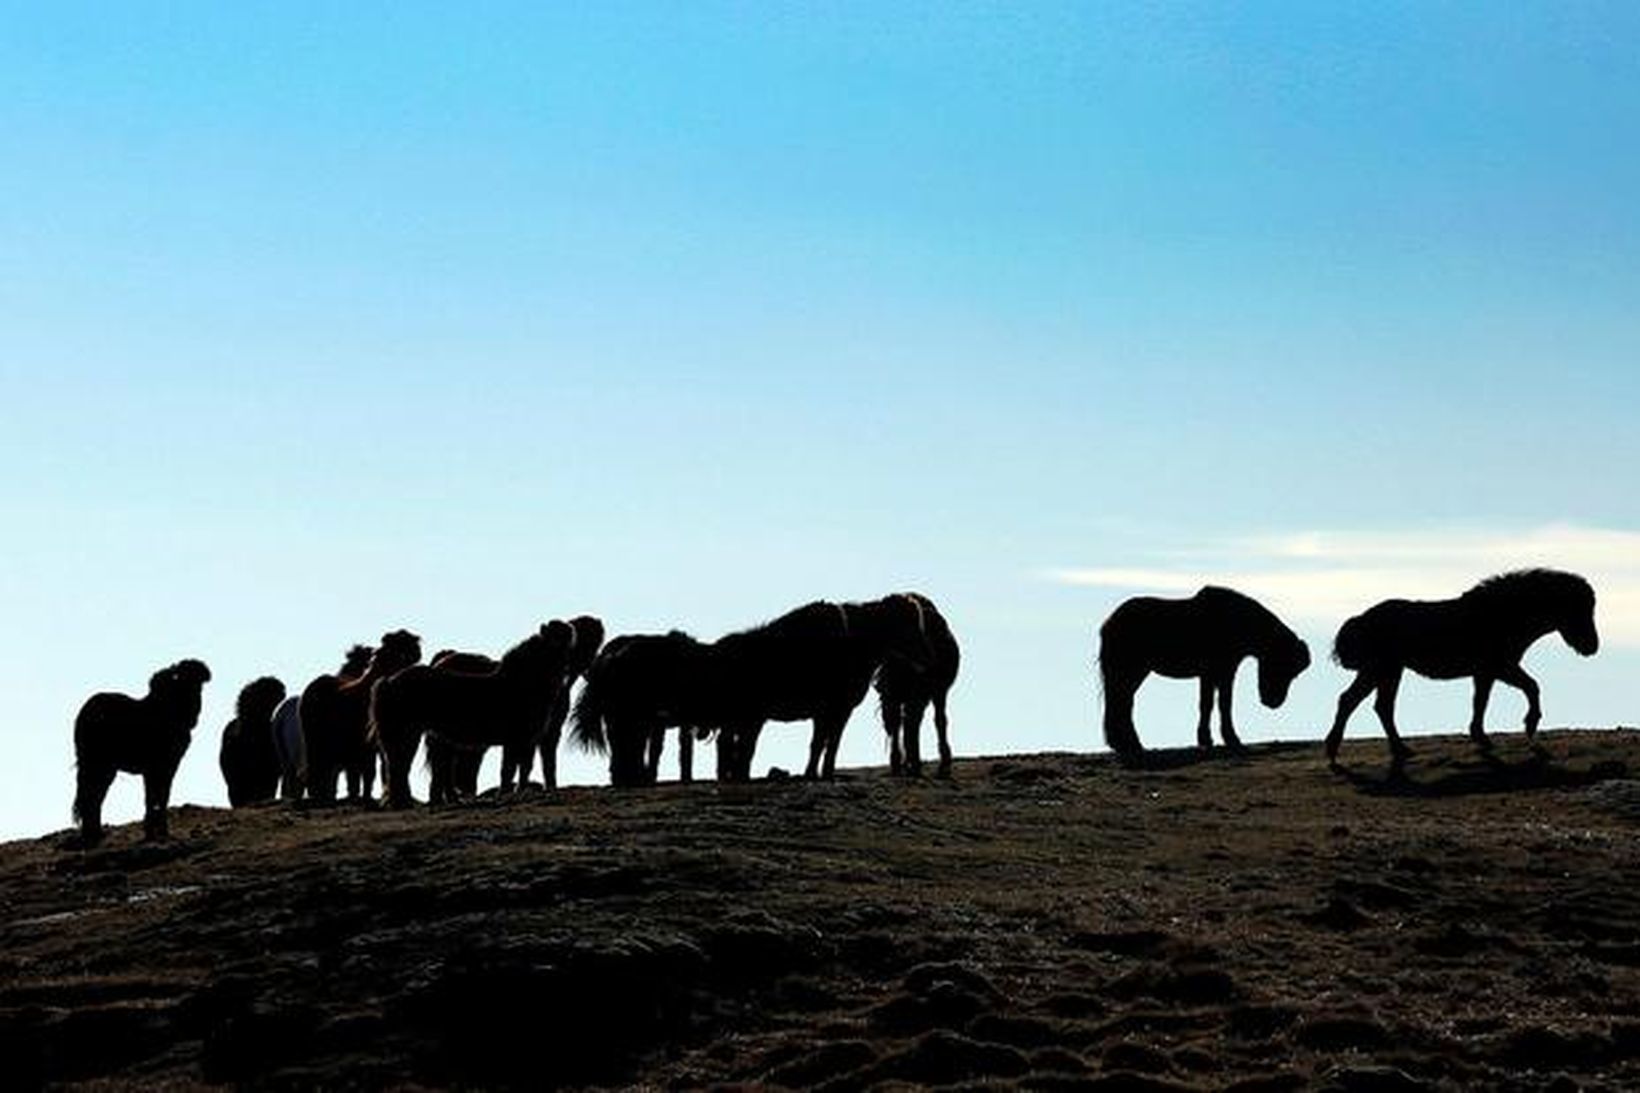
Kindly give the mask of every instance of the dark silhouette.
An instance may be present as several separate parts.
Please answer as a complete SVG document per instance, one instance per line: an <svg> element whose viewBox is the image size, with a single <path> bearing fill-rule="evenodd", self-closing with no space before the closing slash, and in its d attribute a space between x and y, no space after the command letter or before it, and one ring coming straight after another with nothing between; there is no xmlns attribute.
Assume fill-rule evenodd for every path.
<svg viewBox="0 0 1640 1093"><path fill-rule="evenodd" d="M925 666L901 657L886 659L877 673L875 683L884 730L889 739L891 773L915 776L921 773L920 726L925 712L932 703L940 756L939 776L949 776L952 760L948 737L946 697L958 674L961 652L947 622L929 598L910 592L921 604L931 657Z"/></svg>
<svg viewBox="0 0 1640 1093"><path fill-rule="evenodd" d="M293 693L278 704L272 716L272 738L280 770L279 795L281 799L294 800L301 798L304 792L305 760L300 713L301 695ZM350 648L336 676L343 679L357 678L366 672L375 649L369 645L357 644Z"/></svg>
<svg viewBox="0 0 1640 1093"><path fill-rule="evenodd" d="M1264 706L1275 709L1284 703L1292 682L1312 662L1307 645L1271 612L1247 595L1225 588L1208 585L1186 600L1136 596L1119 605L1100 627L1099 667L1104 697L1104 740L1123 763L1138 762L1145 753L1132 718L1135 694L1151 671L1172 678L1200 678L1198 748L1212 748L1210 719L1216 697L1223 743L1234 750L1243 747L1233 725L1233 684L1240 662L1249 655L1257 659L1259 694Z"/></svg>
<svg viewBox="0 0 1640 1093"><path fill-rule="evenodd" d="M403 629L384 634L365 671L355 677L322 674L303 690L299 710L305 759L304 782L309 797L323 801L335 800L337 774L346 772L348 799L368 800L372 795L377 757L366 736L371 687L378 681L419 662L421 655L420 637Z"/></svg>
<svg viewBox="0 0 1640 1093"><path fill-rule="evenodd" d="M441 736L429 736L426 741L425 762L429 775L429 804L449 803L459 798L471 798L477 795L477 782L487 746L460 747ZM485 654L447 650L438 651L428 662L429 667L459 674L474 675L491 675L497 669L499 662Z"/></svg>
<svg viewBox="0 0 1640 1093"><path fill-rule="evenodd" d="M622 635L605 644L586 672L586 682L575 705L572 737L581 748L610 755L611 783L617 786L652 785L656 781L666 728L679 726L680 781L691 782L695 726L712 726L716 689L712 674L715 665L711 647L678 630L662 635Z"/></svg>
<svg viewBox="0 0 1640 1093"><path fill-rule="evenodd" d="M1528 702L1523 729L1531 741L1541 719L1538 684L1519 665L1527 649L1540 637L1555 631L1581 656L1598 652L1599 640L1594 618L1595 594L1588 582L1578 575L1550 569L1529 569L1489 577L1455 599L1435 601L1387 600L1344 622L1334 642L1334 660L1358 675L1339 697L1335 721L1326 739L1326 756L1335 764L1347 720L1367 694L1377 691L1374 707L1387 738L1394 764L1403 763L1411 754L1394 724L1394 705L1404 669L1434 679L1475 678L1470 735L1483 750L1491 746L1484 729L1484 714L1493 684L1499 680L1523 692Z"/></svg>
<svg viewBox="0 0 1640 1093"><path fill-rule="evenodd" d="M168 836L167 810L173 775L189 744L200 713L203 686L212 676L204 662L189 658L153 673L146 695L139 699L120 693L105 692L92 695L81 708L73 725L78 779L73 811L85 846L95 845L102 839L101 808L117 771L142 775L145 792L145 838L162 840Z"/></svg>
<svg viewBox="0 0 1640 1093"><path fill-rule="evenodd" d="M272 720L275 709L286 696L285 685L274 676L258 678L242 688L236 701L236 716L224 727L219 754L219 765L227 787L230 803L234 807L271 800L276 796L280 778L280 764L274 741Z"/></svg>
<svg viewBox="0 0 1640 1093"><path fill-rule="evenodd" d="M389 805L400 809L412 804L408 771L423 734L439 737L460 748L499 743L507 754L519 757L535 746L543 732L555 697L563 682L573 633L568 623L554 619L503 655L492 673L474 674L418 665L375 683L369 706L369 736L386 763Z"/></svg>
<svg viewBox="0 0 1640 1093"><path fill-rule="evenodd" d="M880 666L890 659L904 659L922 667L933 659L920 596L895 595L863 603L812 602L761 626L725 636L705 647L682 633L617 640L597 659L577 707L575 737L585 747L610 753L612 782L620 786L653 783L666 727L680 726L680 746L691 748L692 734L714 729L718 734L718 777L725 781L748 781L758 738L766 721L813 720L807 778L832 777L842 730Z"/></svg>
<svg viewBox="0 0 1640 1093"><path fill-rule="evenodd" d="M564 681L550 711L546 729L539 742L543 785L549 789L556 787L557 754L564 726L570 711L570 696L575 680L586 675L603 644L605 630L600 618L582 614L568 621L574 635L569 654ZM528 781L533 755L526 752L519 763L511 763L503 756L500 783L502 791L512 789L515 780L520 788Z"/></svg>

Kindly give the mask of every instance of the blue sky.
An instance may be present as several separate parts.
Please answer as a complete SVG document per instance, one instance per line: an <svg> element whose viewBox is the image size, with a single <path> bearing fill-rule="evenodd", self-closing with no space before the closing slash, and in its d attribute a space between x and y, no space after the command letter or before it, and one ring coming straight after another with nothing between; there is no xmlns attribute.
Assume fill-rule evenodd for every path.
<svg viewBox="0 0 1640 1093"><path fill-rule="evenodd" d="M73 710L93 689L139 689L155 665L198 654L217 671L178 795L221 802L214 747L239 685L267 671L298 687L353 642L408 624L436 646L500 649L547 617L593 610L616 632L682 626L709 638L809 599L922 588L943 605L969 651L953 714L959 752L1093 748L1097 707L1089 669L1096 625L1122 597L1233 579L1281 609L1319 649L1351 608L1399 591L1450 595L1497 568L1538 562L1582 569L1596 581L1609 647L1589 662L1548 641L1534 652L1550 724L1633 724L1640 653L1640 531L1632 507L1640 438L1631 421L1640 386L1640 153L1622 125L1640 112L1640 15L1626 4L597 5L583 12L516 4L0 5L0 495L10 531L0 572L0 731L13 757L0 784L0 836L38 833L67 823ZM1240 703L1249 739L1319 737L1344 676L1323 661L1275 714ZM1156 680L1140 695L1140 732L1159 745L1191 738L1194 688ZM1414 683L1403 691L1406 725L1449 730L1465 720L1465 687ZM880 762L883 746L862 711L844 739L845 763ZM766 734L769 761L798 764L805 730ZM1502 691L1494 723L1514 724L1519 699ZM114 813L135 815L137 787L120 786Z"/></svg>

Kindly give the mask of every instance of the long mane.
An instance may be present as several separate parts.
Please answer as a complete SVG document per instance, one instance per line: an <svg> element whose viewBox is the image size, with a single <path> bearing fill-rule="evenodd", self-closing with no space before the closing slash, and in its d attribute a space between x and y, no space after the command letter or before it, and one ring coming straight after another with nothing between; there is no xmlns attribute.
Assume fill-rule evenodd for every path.
<svg viewBox="0 0 1640 1093"><path fill-rule="evenodd" d="M1592 600L1594 595L1592 587L1584 578L1575 574L1549 568L1537 567L1506 572L1486 578L1462 594L1460 598L1473 604L1490 604L1501 599L1559 603L1582 598Z"/></svg>

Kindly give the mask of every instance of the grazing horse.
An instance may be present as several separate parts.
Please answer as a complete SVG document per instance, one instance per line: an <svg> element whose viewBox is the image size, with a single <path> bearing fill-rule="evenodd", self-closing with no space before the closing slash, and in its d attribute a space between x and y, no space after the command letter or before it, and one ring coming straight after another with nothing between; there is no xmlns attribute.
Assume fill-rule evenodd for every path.
<svg viewBox="0 0 1640 1093"><path fill-rule="evenodd" d="M1541 568L1505 573L1484 580L1455 599L1432 601L1387 600L1344 622L1335 640L1334 659L1343 667L1358 673L1339 698L1335 720L1326 740L1326 755L1335 764L1347 720L1369 693L1378 692L1373 706L1388 740L1394 764L1402 764L1411 754L1394 724L1394 703L1405 668L1432 679L1474 678L1474 689L1470 735L1483 750L1491 746L1484 729L1484 714L1494 682L1501 681L1523 692L1528 702L1523 729L1531 741L1541 719L1538 684L1519 665L1527 649L1541 636L1555 631L1581 656L1596 654L1600 642L1594 620L1595 593L1581 575Z"/></svg>
<svg viewBox="0 0 1640 1093"><path fill-rule="evenodd" d="M714 675L718 687L711 724L719 729L719 778L748 781L758 738L766 721L813 720L806 778L832 778L841 734L854 708L862 701L878 668L891 659L904 660L921 669L933 660L923 600L914 595L899 594L861 603L812 602L759 627L726 636L713 643Z"/></svg>
<svg viewBox="0 0 1640 1093"><path fill-rule="evenodd" d="M280 770L279 797L286 800L299 799L303 794L305 762L300 714L301 695L289 695L279 704L272 715L272 738ZM370 645L356 644L349 649L343 664L335 675L343 679L357 678L367 670L375 650Z"/></svg>
<svg viewBox="0 0 1640 1093"><path fill-rule="evenodd" d="M714 699L712 647L678 630L665 634L622 635L605 644L586 672L586 682L574 707L572 738L582 749L610 755L611 783L616 786L652 785L656 781L666 728L679 725L680 781L691 782L695 727L713 724Z"/></svg>
<svg viewBox="0 0 1640 1093"><path fill-rule="evenodd" d="M230 803L234 807L271 800L275 797L280 777L280 764L274 741L272 720L275 709L286 697L285 685L275 677L267 676L255 680L241 689L236 702L236 716L224 727L219 754L219 765L227 787Z"/></svg>
<svg viewBox="0 0 1640 1093"><path fill-rule="evenodd" d="M505 754L519 756L535 746L545 729L547 718L563 680L573 633L568 623L555 619L502 655L493 672L472 675L423 665L409 668L374 685L369 706L369 736L382 755L387 771L389 805L398 809L410 806L409 767L422 736L441 737L458 748L502 744Z"/></svg>
<svg viewBox="0 0 1640 1093"><path fill-rule="evenodd" d="M1271 612L1247 595L1225 588L1208 585L1186 600L1136 596L1119 605L1100 627L1099 668L1104 697L1104 740L1123 763L1137 762L1144 753L1133 720L1134 698L1139 687L1152 671L1170 678L1200 678L1198 747L1211 748L1210 720L1216 696L1223 743L1233 749L1242 747L1233 725L1233 683L1240 662L1249 655L1257 660L1260 699L1271 710L1283 704L1292 682L1312 662L1307 645Z"/></svg>
<svg viewBox="0 0 1640 1093"><path fill-rule="evenodd" d="M419 636L402 629L384 634L365 671L357 677L322 675L311 682L303 691L299 711L306 762L304 777L309 797L330 802L336 798L337 773L346 772L349 800L369 800L372 795L376 758L366 736L371 687L377 682L417 663L422 656Z"/></svg>
<svg viewBox="0 0 1640 1093"><path fill-rule="evenodd" d="M904 658L891 658L882 664L875 681L884 730L890 742L890 773L917 776L921 773L920 726L926 709L932 704L940 754L939 776L949 776L952 759L948 738L946 697L958 674L961 650L946 621L929 598L908 592L921 603L931 656L925 667Z"/></svg>
<svg viewBox="0 0 1640 1093"><path fill-rule="evenodd" d="M165 839L168 834L167 812L171 785L177 766L188 747L201 710L203 685L212 677L204 662L190 657L152 674L146 696L139 698L112 692L96 693L85 702L75 719L74 732L78 784L72 810L86 846L96 845L102 838L101 808L117 771L142 775L145 792L145 839Z"/></svg>

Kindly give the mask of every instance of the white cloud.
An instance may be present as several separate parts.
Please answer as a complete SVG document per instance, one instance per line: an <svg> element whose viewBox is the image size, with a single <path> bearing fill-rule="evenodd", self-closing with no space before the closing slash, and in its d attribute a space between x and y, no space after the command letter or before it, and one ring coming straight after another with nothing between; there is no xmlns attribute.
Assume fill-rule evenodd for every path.
<svg viewBox="0 0 1640 1093"><path fill-rule="evenodd" d="M1640 532L1556 524L1518 532L1432 531L1366 533L1311 531L1230 540L1185 554L1157 554L1161 564L1117 567L1068 567L1049 570L1048 577L1063 584L1162 594L1188 593L1209 582L1236 588L1264 601L1277 612L1292 619L1334 626L1380 600L1397 597L1431 599L1455 596L1490 574L1532 566L1550 566L1580 573L1589 579L1597 592L1597 621L1606 642L1640 647Z"/></svg>

